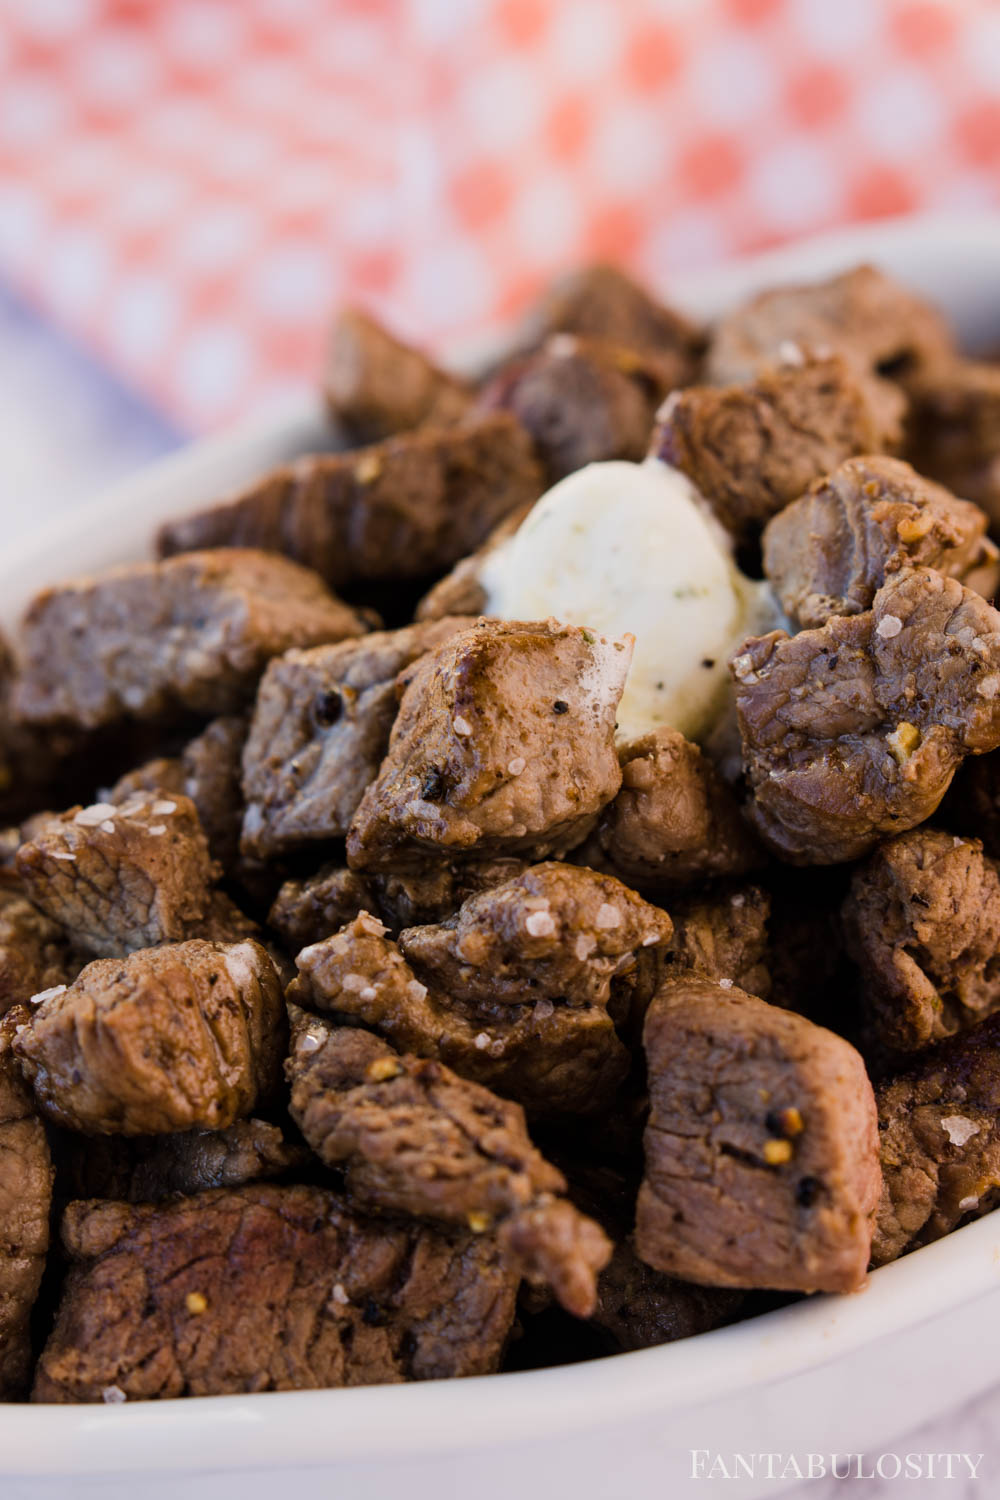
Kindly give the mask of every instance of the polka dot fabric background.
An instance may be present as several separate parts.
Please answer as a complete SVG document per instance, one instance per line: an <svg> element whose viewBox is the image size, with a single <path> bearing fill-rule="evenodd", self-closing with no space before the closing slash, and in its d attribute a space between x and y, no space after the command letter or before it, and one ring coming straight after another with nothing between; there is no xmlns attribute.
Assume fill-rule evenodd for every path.
<svg viewBox="0 0 1000 1500"><path fill-rule="evenodd" d="M331 311L345 297L368 303L404 332L442 347L495 328L520 310L552 271L590 256L616 257L663 285L673 271L851 220L915 210L986 210L1000 206L1000 6L993 0L454 0L0 0L0 277L88 346L172 418L191 430L210 428L315 378Z"/></svg>

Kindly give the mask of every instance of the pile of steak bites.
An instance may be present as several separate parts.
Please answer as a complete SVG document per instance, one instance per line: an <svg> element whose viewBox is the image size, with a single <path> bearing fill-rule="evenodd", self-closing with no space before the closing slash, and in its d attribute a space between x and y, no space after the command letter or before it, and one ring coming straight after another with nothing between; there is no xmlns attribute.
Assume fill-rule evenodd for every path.
<svg viewBox="0 0 1000 1500"><path fill-rule="evenodd" d="M0 1397L76 1404L484 1374L647 1346L705 1331L800 1293L857 1289L868 1271L988 1210L1000 1196L1000 618L989 601L1000 572L1000 366L963 359L935 311L865 266L818 286L778 288L701 331L607 267L577 275L551 292L518 350L479 385L458 380L355 311L337 323L326 383L330 411L354 448L301 458L213 508L165 526L157 559L53 587L35 600L0 665L0 1117ZM575 624L487 618L479 562L554 480L592 461L650 455L685 471L732 538L737 557L769 580L789 628L741 643L730 663L742 767L664 727L622 746L614 738L628 651Z"/></svg>

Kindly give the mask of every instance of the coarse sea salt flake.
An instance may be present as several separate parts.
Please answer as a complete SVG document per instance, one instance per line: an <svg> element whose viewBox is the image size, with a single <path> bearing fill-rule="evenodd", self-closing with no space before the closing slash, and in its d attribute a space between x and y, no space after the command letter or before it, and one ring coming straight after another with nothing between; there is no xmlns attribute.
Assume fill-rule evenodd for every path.
<svg viewBox="0 0 1000 1500"><path fill-rule="evenodd" d="M307 1032L300 1038L299 1045L300 1050L307 1053L318 1051L322 1044L322 1038L311 1032Z"/></svg>
<svg viewBox="0 0 1000 1500"><path fill-rule="evenodd" d="M71 862L75 862L76 857L75 854L67 852L54 852L51 857L56 860Z"/></svg>
<svg viewBox="0 0 1000 1500"><path fill-rule="evenodd" d="M373 1001L377 996L377 991L374 986L368 985L360 991L360 999L367 1001Z"/></svg>
<svg viewBox="0 0 1000 1500"><path fill-rule="evenodd" d="M582 961L587 959L593 952L596 946L596 940L590 936L585 934L579 934L576 939L574 946L574 951L577 958Z"/></svg>
<svg viewBox="0 0 1000 1500"><path fill-rule="evenodd" d="M727 978L719 979L719 986L724 989L729 989L733 988L734 982L732 979Z"/></svg>
<svg viewBox="0 0 1000 1500"><path fill-rule="evenodd" d="M960 1210L967 1211L977 1206L979 1202L979 1198L975 1195L970 1195L959 1200L958 1206Z"/></svg>
<svg viewBox="0 0 1000 1500"><path fill-rule="evenodd" d="M411 998L418 1002L423 1000L426 996L428 992L427 987L417 980L412 980L407 985L407 992Z"/></svg>
<svg viewBox="0 0 1000 1500"><path fill-rule="evenodd" d="M456 733L461 736L467 736L471 735L473 731L471 723L462 716L456 716L453 721L453 726Z"/></svg>
<svg viewBox="0 0 1000 1500"><path fill-rule="evenodd" d="M113 821L109 819L105 819L99 826L100 830L110 834L115 832L115 825Z"/></svg>
<svg viewBox="0 0 1000 1500"><path fill-rule="evenodd" d="M509 761L507 769L512 776L518 776L526 769L526 760L522 757L515 757Z"/></svg>
<svg viewBox="0 0 1000 1500"><path fill-rule="evenodd" d="M942 1117L940 1122L951 1143L960 1147L965 1145L973 1136L979 1133L980 1126L967 1118L957 1115Z"/></svg>
<svg viewBox="0 0 1000 1500"><path fill-rule="evenodd" d="M99 803L83 808L74 816L74 822L79 825L92 827L103 823L105 819L113 818L118 810L114 805L106 803Z"/></svg>
<svg viewBox="0 0 1000 1500"><path fill-rule="evenodd" d="M888 614L881 619L876 627L875 633L882 639L892 639L899 635L903 629L902 621L894 615Z"/></svg>
<svg viewBox="0 0 1000 1500"><path fill-rule="evenodd" d="M533 936L546 936L554 933L556 924L551 915L543 911L532 912L526 919L525 926L529 934Z"/></svg>
<svg viewBox="0 0 1000 1500"><path fill-rule="evenodd" d="M542 1020L547 1019L554 1014L555 1007L553 1002L548 999L541 999L535 1004L533 1014L536 1020Z"/></svg>
<svg viewBox="0 0 1000 1500"><path fill-rule="evenodd" d="M369 987L368 982L365 976L353 972L345 975L342 981L342 988L347 991L360 993Z"/></svg>
<svg viewBox="0 0 1000 1500"><path fill-rule="evenodd" d="M31 1005L40 1005L49 999L65 992L69 986L62 984L46 989L31 996L30 1001Z"/></svg>
<svg viewBox="0 0 1000 1500"><path fill-rule="evenodd" d="M991 674L980 681L977 690L979 695L989 700L995 698L1000 692L1000 677L995 674Z"/></svg>
<svg viewBox="0 0 1000 1500"><path fill-rule="evenodd" d="M148 831L151 836L159 836L164 835L167 831L166 825L162 824L151 825Z"/></svg>
<svg viewBox="0 0 1000 1500"><path fill-rule="evenodd" d="M110 1385L102 1389L102 1401L106 1404L119 1404L124 1403L127 1399L126 1394L122 1388L116 1385Z"/></svg>
<svg viewBox="0 0 1000 1500"><path fill-rule="evenodd" d="M602 903L598 910L594 924L600 929L609 930L621 925L621 914L618 908L609 903Z"/></svg>
<svg viewBox="0 0 1000 1500"><path fill-rule="evenodd" d="M168 800L160 800L153 803L151 811L154 816L161 816L168 815L176 811L177 807L176 801Z"/></svg>
<svg viewBox="0 0 1000 1500"><path fill-rule="evenodd" d="M334 1285L332 1292L332 1300L339 1305L347 1305L350 1300L343 1285L339 1282Z"/></svg>
<svg viewBox="0 0 1000 1500"><path fill-rule="evenodd" d="M491 1039L487 1033L481 1032L475 1037L474 1042L475 1047L479 1050L485 1050L489 1047Z"/></svg>

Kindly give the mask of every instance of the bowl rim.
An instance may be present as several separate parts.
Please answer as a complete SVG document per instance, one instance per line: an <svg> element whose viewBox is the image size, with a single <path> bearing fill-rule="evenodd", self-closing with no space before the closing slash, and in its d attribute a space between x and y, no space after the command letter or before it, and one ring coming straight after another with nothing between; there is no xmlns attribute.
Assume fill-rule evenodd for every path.
<svg viewBox="0 0 1000 1500"><path fill-rule="evenodd" d="M987 1216L873 1273L860 1293L816 1297L676 1343L572 1365L449 1381L341 1389L254 1394L102 1406L0 1405L0 1476L94 1475L139 1470L228 1469L467 1451L509 1440L537 1441L581 1427L604 1428L662 1410L681 1411L822 1367L996 1290L1000 1283L1000 1216ZM285 401L267 420L256 419L147 466L68 518L62 517L6 550L0 564L0 615L10 616L42 579L47 555L79 543L93 551L94 539L136 510L145 514L144 527L179 507L165 497L186 491L193 476L240 458L244 467L265 466L279 449L302 452L323 421L316 396ZM668 294L696 315L708 316L726 300L776 281L809 281L867 259L889 262L917 251L930 262L971 246L1000 263L1000 215L970 218L920 216L853 226L670 280ZM486 347L453 351L457 363L473 364Z"/></svg>

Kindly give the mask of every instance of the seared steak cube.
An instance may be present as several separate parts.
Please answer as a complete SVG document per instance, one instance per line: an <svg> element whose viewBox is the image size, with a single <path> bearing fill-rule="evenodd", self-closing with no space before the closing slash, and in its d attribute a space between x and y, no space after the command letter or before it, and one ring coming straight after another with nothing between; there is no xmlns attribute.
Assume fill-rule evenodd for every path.
<svg viewBox="0 0 1000 1500"><path fill-rule="evenodd" d="M281 553L314 569L335 588L351 582L419 578L445 570L480 544L496 524L511 511L538 498L544 481L528 435L509 414L497 413L454 427L425 428L396 436L370 448L347 453L310 455L271 473L229 503L167 525L160 534L161 551L167 555L197 548L253 546Z"/></svg>
<svg viewBox="0 0 1000 1500"><path fill-rule="evenodd" d="M728 531L741 542L752 538L766 522L803 493L811 483L854 454L898 451L901 441L904 398L889 386L889 400L856 372L842 356L832 355L822 358L798 358L762 368L750 384L691 387L670 396L659 416L650 451L688 476Z"/></svg>
<svg viewBox="0 0 1000 1500"><path fill-rule="evenodd" d="M329 593L316 574L285 559L250 549L197 552L164 562L137 564L44 591L30 606L23 625L23 673L13 693L16 712L31 723L68 723L91 729L129 717L147 719L189 711L211 715L237 712L248 701L268 660L294 646L306 646L363 634L365 627L357 613Z"/></svg>
<svg viewBox="0 0 1000 1500"><path fill-rule="evenodd" d="M684 359L688 369L681 374L689 376L702 342L700 331L677 311L655 300L650 293L614 265L594 264L560 277L551 287L543 301L540 316L543 327L549 332L566 332L586 338L603 339L624 346L646 351L672 352Z"/></svg>
<svg viewBox="0 0 1000 1500"><path fill-rule="evenodd" d="M470 405L471 395L463 383L435 366L421 351L398 340L371 317L357 308L343 308L334 323L323 385L329 410L355 442L371 443L424 424L442 426L460 420Z"/></svg>
<svg viewBox="0 0 1000 1500"><path fill-rule="evenodd" d="M615 713L630 661L632 641L610 642L583 629L551 623L479 622L421 660L402 699L386 759L359 806L348 837L348 861L355 869L378 870L415 863L427 849L443 857L525 853L538 858L567 850L586 836L603 806L617 791L622 778L614 745Z"/></svg>
<svg viewBox="0 0 1000 1500"><path fill-rule="evenodd" d="M1000 873L996 862L983 854L981 842L922 827L885 842L855 871L843 915L848 948L858 966L868 1027L873 1039L890 1052L912 1052L975 1024L1000 1005Z"/></svg>
<svg viewBox="0 0 1000 1500"><path fill-rule="evenodd" d="M39 1362L32 1399L39 1402L76 1403L348 1386L488 1373L496 1368L513 1318L517 1278L502 1266L495 1243L487 1236L448 1238L424 1228L369 1220L350 1210L338 1195L318 1188L258 1185L235 1191L214 1191L160 1206L79 1201L68 1208L61 1230L66 1251L74 1261L56 1324Z"/></svg>
<svg viewBox="0 0 1000 1500"><path fill-rule="evenodd" d="M673 967L679 973L692 973L717 982L721 981L766 1000L771 992L770 955L768 931L771 903L768 893L758 886L750 885L708 894L689 896L670 905L674 924Z"/></svg>
<svg viewBox="0 0 1000 1500"><path fill-rule="evenodd" d="M45 1131L11 1050L14 1026L0 1020L0 1401L21 1400L28 1392L32 1361L30 1317L40 1287L49 1241L49 1217L53 1175Z"/></svg>
<svg viewBox="0 0 1000 1500"><path fill-rule="evenodd" d="M890 574L906 567L928 567L974 586L977 573L996 577L997 549L986 537L987 516L977 507L918 475L907 463L887 457L854 457L817 482L769 523L763 537L764 568L785 613L803 628L821 627L831 615L853 615L871 608L875 595Z"/></svg>
<svg viewBox="0 0 1000 1500"><path fill-rule="evenodd" d="M282 885L268 915L268 925L278 933L289 951L295 953L306 946L331 936L364 911L371 911L376 905L367 882L353 871L332 864L323 866L313 875L302 879L291 878Z"/></svg>
<svg viewBox="0 0 1000 1500"><path fill-rule="evenodd" d="M646 1172L638 1201L636 1243L640 1257L656 1269L702 1284L807 1291L850 1291L864 1282L880 1185L875 1100L860 1056L846 1041L806 1020L738 990L692 976L666 983L649 1009L644 1036L649 1073L650 1117L645 1136Z"/></svg>
<svg viewBox="0 0 1000 1500"><path fill-rule="evenodd" d="M50 992L32 1011L29 1021L14 1039L14 1047L46 1118L87 1134L157 1134L201 1128L222 1130L272 1096L278 1080L286 1028L281 984L270 956L254 941L223 945L199 939L90 963L70 986Z"/></svg>
<svg viewBox="0 0 1000 1500"><path fill-rule="evenodd" d="M192 802L177 793L162 798L155 793L137 793L122 804L100 803L47 819L17 853L17 869L29 896L45 914L71 934L74 942L90 953L111 957L160 943L180 941L195 934L208 919L216 870Z"/></svg>
<svg viewBox="0 0 1000 1500"><path fill-rule="evenodd" d="M11 887L0 887L0 1016L12 1005L26 1002L34 995L51 987L68 982L80 966L81 960L75 959L63 928L34 906L16 885Z"/></svg>
<svg viewBox="0 0 1000 1500"><path fill-rule="evenodd" d="M371 1208L431 1219L449 1227L467 1227L480 1234L494 1230L509 1261L528 1279L550 1285L567 1310L586 1317L594 1309L596 1275L610 1256L610 1245L600 1228L560 1196L565 1186L564 1177L537 1152L527 1135L522 1108L455 1074L440 1063L397 1054L386 1042L366 1031L338 1026L297 1010L292 1012L293 1042L287 1070L292 1087L291 1113L309 1144L327 1165L342 1167L352 1200Z"/></svg>
<svg viewBox="0 0 1000 1500"><path fill-rule="evenodd" d="M370 635L359 641L289 652L271 663L261 683L243 759L243 786L246 799L242 844L245 853L265 858L316 842L345 836L364 791L380 769L398 707L397 678L413 661L473 622L463 619L448 619Z"/></svg>
<svg viewBox="0 0 1000 1500"><path fill-rule="evenodd" d="M906 831L934 813L965 754L980 754L1000 746L1000 616L979 595L927 568L892 573L875 596L872 611L849 617L832 617L822 629L802 632L790 638L779 632L748 641L731 662L745 763L753 798L747 810L753 825L775 852L792 863L835 863L859 857L872 848L881 834Z"/></svg>

